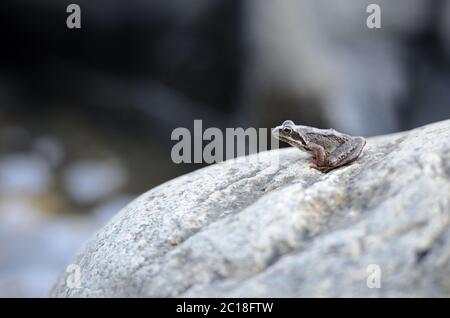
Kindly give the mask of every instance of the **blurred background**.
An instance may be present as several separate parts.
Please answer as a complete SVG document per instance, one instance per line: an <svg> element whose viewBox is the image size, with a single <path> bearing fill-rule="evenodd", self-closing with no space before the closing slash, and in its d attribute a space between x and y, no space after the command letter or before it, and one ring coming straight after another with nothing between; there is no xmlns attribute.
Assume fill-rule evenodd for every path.
<svg viewBox="0 0 450 318"><path fill-rule="evenodd" d="M369 136L408 129L450 117L450 1L442 0L285 0L281 1L261 0L163 0L77 0L81 8L81 29L68 29L66 7L75 1L55 0L1 0L0 12L0 297L45 297L57 276L85 240L132 199L156 185L202 166L198 164L173 164L170 158L172 130L177 127L192 127L194 119L203 119L203 127L273 127L288 118L302 124L326 128L332 127L347 133ZM381 29L368 29L366 8L370 2L381 6Z"/></svg>

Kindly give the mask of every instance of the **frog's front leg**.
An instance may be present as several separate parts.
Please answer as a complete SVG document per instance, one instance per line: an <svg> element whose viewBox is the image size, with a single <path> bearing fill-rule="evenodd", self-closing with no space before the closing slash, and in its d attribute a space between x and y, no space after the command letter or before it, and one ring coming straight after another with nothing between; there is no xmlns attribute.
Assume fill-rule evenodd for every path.
<svg viewBox="0 0 450 318"><path fill-rule="evenodd" d="M326 164L318 167L322 172L327 172L333 169L350 163L354 161L358 158L362 151L365 145L366 141L363 137L354 137L341 145L332 152L326 159Z"/></svg>
<svg viewBox="0 0 450 318"><path fill-rule="evenodd" d="M311 167L320 170L322 166L326 166L327 164L327 154L325 150L322 146L318 145L310 145L311 155L312 153Z"/></svg>

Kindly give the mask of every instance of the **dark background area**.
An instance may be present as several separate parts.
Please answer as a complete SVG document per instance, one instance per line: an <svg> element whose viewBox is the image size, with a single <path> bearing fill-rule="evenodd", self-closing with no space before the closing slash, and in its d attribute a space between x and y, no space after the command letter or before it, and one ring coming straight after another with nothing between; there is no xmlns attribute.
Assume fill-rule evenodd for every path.
<svg viewBox="0 0 450 318"><path fill-rule="evenodd" d="M0 296L44 296L56 275L88 236L135 196L165 181L203 166L199 164L173 164L170 157L172 130L177 127L192 127L194 119L203 119L203 127L274 127L287 118L299 123L324 128L332 127L347 133L369 136L409 129L428 123L450 118L450 1L403 0L399 1L320 0L244 1L210 0L178 1L111 0L77 1L81 8L81 29L68 29L66 7L74 1L43 0L39 1L3 0L0 8ZM381 6L382 29L368 29L366 7L371 2Z"/></svg>

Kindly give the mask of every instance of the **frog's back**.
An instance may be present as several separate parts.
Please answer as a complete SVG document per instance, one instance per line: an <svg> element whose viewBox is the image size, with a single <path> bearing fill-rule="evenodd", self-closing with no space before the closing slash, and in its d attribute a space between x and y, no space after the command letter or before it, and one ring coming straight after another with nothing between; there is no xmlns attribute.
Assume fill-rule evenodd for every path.
<svg viewBox="0 0 450 318"><path fill-rule="evenodd" d="M312 132L307 134L309 140L314 143L319 144L324 148L327 153L331 153L338 147L350 139L350 136L340 133L332 129L320 129L320 133ZM326 136L326 138L323 137Z"/></svg>

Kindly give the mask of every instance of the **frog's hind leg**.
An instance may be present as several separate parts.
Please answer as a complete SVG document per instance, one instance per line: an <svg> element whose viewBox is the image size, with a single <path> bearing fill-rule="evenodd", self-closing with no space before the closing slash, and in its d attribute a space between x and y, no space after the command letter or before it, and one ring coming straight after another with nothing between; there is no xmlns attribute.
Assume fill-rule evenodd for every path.
<svg viewBox="0 0 450 318"><path fill-rule="evenodd" d="M356 160L360 155L367 141L362 137L354 137L334 150L329 156L327 165L331 168L335 168L344 165L348 164Z"/></svg>

